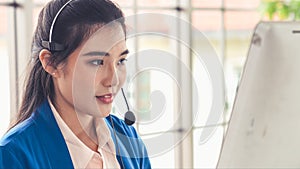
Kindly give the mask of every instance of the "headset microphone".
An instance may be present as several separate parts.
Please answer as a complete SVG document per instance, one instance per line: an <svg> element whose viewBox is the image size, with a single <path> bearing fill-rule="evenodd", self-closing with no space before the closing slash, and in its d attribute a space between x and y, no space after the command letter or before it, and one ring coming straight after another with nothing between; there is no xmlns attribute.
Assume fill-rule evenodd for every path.
<svg viewBox="0 0 300 169"><path fill-rule="evenodd" d="M131 111L130 111L128 103L126 97L124 93L123 88L121 88L122 94L124 98L128 111L125 113L124 120L127 125L131 125L135 123L136 119L134 113Z"/></svg>

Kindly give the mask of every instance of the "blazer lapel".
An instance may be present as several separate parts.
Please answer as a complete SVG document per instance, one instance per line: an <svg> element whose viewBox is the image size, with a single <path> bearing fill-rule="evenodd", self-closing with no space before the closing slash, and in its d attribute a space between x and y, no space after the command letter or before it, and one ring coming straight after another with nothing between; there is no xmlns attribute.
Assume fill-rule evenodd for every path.
<svg viewBox="0 0 300 169"><path fill-rule="evenodd" d="M70 168L74 168L68 149L65 141L57 123L55 119L52 111L47 100L45 100L37 110L34 114L38 117L35 120L40 130L39 136L42 143L43 143L48 155L49 163L53 168L63 168L67 169Z"/></svg>

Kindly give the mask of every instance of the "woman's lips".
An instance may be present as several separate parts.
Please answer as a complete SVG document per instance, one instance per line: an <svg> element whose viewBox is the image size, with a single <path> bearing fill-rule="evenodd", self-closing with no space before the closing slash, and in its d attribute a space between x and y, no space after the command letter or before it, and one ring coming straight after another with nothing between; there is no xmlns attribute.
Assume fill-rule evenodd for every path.
<svg viewBox="0 0 300 169"><path fill-rule="evenodd" d="M105 104L109 104L113 102L114 96L113 94L105 94L107 95L97 96L96 96L98 100Z"/></svg>

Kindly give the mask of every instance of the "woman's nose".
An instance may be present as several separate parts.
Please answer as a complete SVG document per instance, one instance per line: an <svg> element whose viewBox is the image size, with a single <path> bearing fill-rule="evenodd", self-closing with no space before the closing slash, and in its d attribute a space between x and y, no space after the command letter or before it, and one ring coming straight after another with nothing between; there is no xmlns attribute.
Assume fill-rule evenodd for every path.
<svg viewBox="0 0 300 169"><path fill-rule="evenodd" d="M117 86L119 84L119 80L116 66L112 64L108 65L107 65L105 69L105 72L103 72L102 77L104 77L102 81L102 84L106 87L110 87Z"/></svg>

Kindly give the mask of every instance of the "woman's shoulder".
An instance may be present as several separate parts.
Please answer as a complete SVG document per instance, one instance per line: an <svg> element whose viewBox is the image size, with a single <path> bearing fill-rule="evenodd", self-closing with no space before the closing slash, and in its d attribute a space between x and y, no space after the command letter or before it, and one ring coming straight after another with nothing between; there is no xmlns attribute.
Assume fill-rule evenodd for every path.
<svg viewBox="0 0 300 169"><path fill-rule="evenodd" d="M35 141L36 133L34 129L34 123L30 118L20 123L12 128L6 133L4 135L0 140L0 168L27 168L23 165L25 165L27 157L27 152L29 152L28 144L29 145L34 145Z"/></svg>
<svg viewBox="0 0 300 169"><path fill-rule="evenodd" d="M16 147L16 145L23 143L24 143L25 140L29 140L28 141L32 140L32 137L36 134L35 130L35 126L33 118L33 116L31 116L31 117L20 123L15 126L5 133L0 140L0 146L1 148L5 147L9 148L10 147Z"/></svg>

